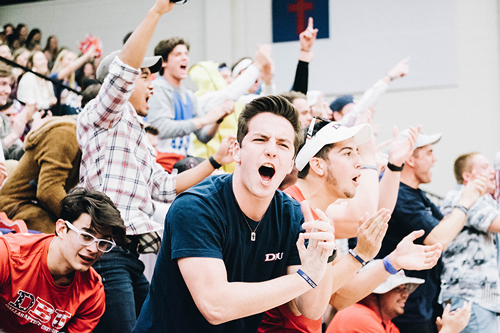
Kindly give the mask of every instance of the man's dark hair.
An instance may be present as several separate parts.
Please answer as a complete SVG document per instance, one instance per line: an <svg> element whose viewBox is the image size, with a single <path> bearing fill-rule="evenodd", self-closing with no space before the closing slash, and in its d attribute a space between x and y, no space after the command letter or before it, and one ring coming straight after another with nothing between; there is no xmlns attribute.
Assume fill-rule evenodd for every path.
<svg viewBox="0 0 500 333"><path fill-rule="evenodd" d="M82 93L81 108L83 109L86 105L88 102L97 97L101 87L101 84L95 80L92 81L96 81L96 83L88 85Z"/></svg>
<svg viewBox="0 0 500 333"><path fill-rule="evenodd" d="M293 101L296 99L303 99L307 100L307 96L304 94L300 92L293 91L289 91L281 94L279 95L285 98L291 103L293 104Z"/></svg>
<svg viewBox="0 0 500 333"><path fill-rule="evenodd" d="M165 64L168 60L169 55L177 45L185 45L188 51L190 50L190 45L184 39L177 37L173 37L168 39L160 41L155 48L154 51L155 56L162 56L163 61ZM164 74L164 68L162 67L159 72L160 76Z"/></svg>
<svg viewBox="0 0 500 333"><path fill-rule="evenodd" d="M101 192L78 187L69 191L66 197L60 202L61 210L59 218L72 223L76 220L83 214L88 214L91 218L91 224L90 228L100 233L106 228L111 227L113 238L117 244L125 244L129 242L126 236L126 228L122 219L120 213L108 196Z"/></svg>
<svg viewBox="0 0 500 333"><path fill-rule="evenodd" d="M328 144L324 146L314 155L314 156L322 159L326 161L328 161L328 155L331 149L333 148L334 144ZM315 123L312 134L312 136L316 135L317 132L330 123L330 121L324 120L321 121L316 123ZM307 163L302 170L298 172L298 178L300 179L304 179L308 174L310 167L309 163ZM305 133L304 136L304 142L301 146L299 150L302 149L305 144L306 140L307 133Z"/></svg>
<svg viewBox="0 0 500 333"><path fill-rule="evenodd" d="M159 129L153 126L149 125L147 126L146 126L144 130L145 130L145 132L155 136L159 135Z"/></svg>
<svg viewBox="0 0 500 333"><path fill-rule="evenodd" d="M284 98L277 95L271 95L258 98L247 104L245 106L238 118L237 140L241 148L242 145L242 141L248 133L248 124L252 118L261 113L269 112L278 116L281 116L288 120L294 129L295 134L294 139L294 151L296 156L298 148L301 144L303 139L302 130L300 125L298 112L293 105Z"/></svg>

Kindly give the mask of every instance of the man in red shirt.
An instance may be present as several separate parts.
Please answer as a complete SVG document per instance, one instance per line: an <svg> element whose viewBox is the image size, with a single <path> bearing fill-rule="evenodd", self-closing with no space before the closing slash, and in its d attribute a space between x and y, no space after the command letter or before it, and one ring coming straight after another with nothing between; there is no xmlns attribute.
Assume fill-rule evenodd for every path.
<svg viewBox="0 0 500 333"><path fill-rule="evenodd" d="M109 252L115 245L126 242L124 223L118 211L108 196L96 191L76 187L61 202L61 214L56 223L56 234L9 234L0 236L0 319L0 329L10 333L23 332L91 332L98 322L104 311L105 305L104 290L101 279L92 266L105 252Z"/></svg>

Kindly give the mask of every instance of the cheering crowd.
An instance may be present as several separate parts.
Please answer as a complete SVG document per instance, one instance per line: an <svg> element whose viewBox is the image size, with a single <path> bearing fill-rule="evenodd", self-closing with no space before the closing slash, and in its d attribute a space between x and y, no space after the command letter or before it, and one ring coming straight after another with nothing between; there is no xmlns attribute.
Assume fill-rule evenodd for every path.
<svg viewBox="0 0 500 333"><path fill-rule="evenodd" d="M7 24L0 35L0 136L3 153L0 165L0 247L0 332L394 332L499 332L500 281L499 258L500 206L495 197L495 173L487 158L478 152L464 152L453 164L457 184L437 207L418 186L432 182L431 169L436 161L432 147L440 142L441 134L425 134L422 127L394 128L391 142L376 144L376 126L372 126L375 102L384 95L391 82L408 74L408 58L399 62L357 100L347 94L327 103L322 92L308 90L308 73L317 32L312 19L300 37L300 51L291 92L278 92L273 80L274 65L269 46L259 46L253 58L243 58L231 67L212 61L189 64L189 43L179 36L160 41L150 57L146 52L159 19L168 20L174 5L168 0L157 0L138 27L125 37L123 48L101 58L98 45L92 45L80 55L57 45L57 37L49 36L45 49L41 50L41 30ZM199 89L191 92L182 82L190 76ZM144 270L155 267L151 277Z"/></svg>

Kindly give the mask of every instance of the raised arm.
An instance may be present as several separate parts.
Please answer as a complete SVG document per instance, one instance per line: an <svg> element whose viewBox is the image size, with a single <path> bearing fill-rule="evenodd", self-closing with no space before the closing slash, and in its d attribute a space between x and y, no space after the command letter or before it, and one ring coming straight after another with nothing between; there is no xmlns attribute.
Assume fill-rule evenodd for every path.
<svg viewBox="0 0 500 333"><path fill-rule="evenodd" d="M178 194L195 185L208 176L215 170L211 163L207 159L195 167L177 175L176 186L176 193ZM232 152L236 138L235 136L229 136L223 139L217 152L213 156L214 160L221 165L232 163L234 160Z"/></svg>
<svg viewBox="0 0 500 333"><path fill-rule="evenodd" d="M415 143L420 132L420 126L416 129L410 127L410 136L402 140L398 139L398 127L393 127L393 138L390 146L388 162L397 167L401 167L407 159L412 154ZM392 212L396 204L399 190L401 171L393 171L388 168L385 168L384 174L379 184L379 190L380 192L378 206L379 208L387 208Z"/></svg>
<svg viewBox="0 0 500 333"><path fill-rule="evenodd" d="M58 72L57 79L62 80L66 78L72 73L85 64L89 59L95 55L96 50L96 46L92 45L87 52L74 61L64 68L63 68Z"/></svg>
<svg viewBox="0 0 500 333"><path fill-rule="evenodd" d="M140 68L142 62L146 54L148 46L160 17L173 9L174 4L168 0L157 0L155 4L149 11L145 18L141 23L134 31L127 41L122 50L119 57L126 64L136 69Z"/></svg>
<svg viewBox="0 0 500 333"><path fill-rule="evenodd" d="M442 244L445 250L464 226L466 221L467 215L461 210L457 208L454 208L449 215L442 219L436 227L434 227L424 240L424 244L431 245L438 243ZM465 187L458 204L468 209L473 206L477 199L485 193L487 184L487 180L486 176L477 176L474 170L472 178Z"/></svg>
<svg viewBox="0 0 500 333"><path fill-rule="evenodd" d="M408 73L409 69L408 65L409 57L407 57L394 66L383 78L378 81L371 87L365 91L363 95L358 102L354 105L353 110L343 117L340 121L343 125L348 126L352 126L354 123L358 114L362 114L366 110L374 106L379 97L384 94L388 87L391 82L396 79L404 76Z"/></svg>
<svg viewBox="0 0 500 333"><path fill-rule="evenodd" d="M318 30L313 27L313 18L311 17L309 18L308 27L299 36L300 45L301 47L299 56L299 60L296 71L295 78L292 89L294 91L301 92L307 95L308 87L308 63L312 60L314 55L311 51L311 49L315 41L317 36Z"/></svg>

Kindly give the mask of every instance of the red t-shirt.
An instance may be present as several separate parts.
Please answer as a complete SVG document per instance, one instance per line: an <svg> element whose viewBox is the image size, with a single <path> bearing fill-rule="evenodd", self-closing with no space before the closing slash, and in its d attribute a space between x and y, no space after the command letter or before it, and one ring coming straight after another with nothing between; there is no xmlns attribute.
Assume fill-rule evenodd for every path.
<svg viewBox="0 0 500 333"><path fill-rule="evenodd" d="M322 319L312 320L301 315L297 316L290 310L287 303L276 308L266 311L262 321L258 330L259 333L290 332L315 333L321 333L322 329ZM284 192L290 195L291 197L300 202L304 201L305 199L299 188L295 185L294 185L287 188ZM317 215L311 210L314 218L318 219Z"/></svg>
<svg viewBox="0 0 500 333"><path fill-rule="evenodd" d="M383 322L379 314L363 304L357 303L337 313L328 327L325 333L400 333L400 331L392 321Z"/></svg>
<svg viewBox="0 0 500 333"><path fill-rule="evenodd" d="M73 282L67 286L59 286L55 284L47 265L47 257L49 245L55 236L43 234L39 235L15 234L0 235L0 328L9 333L24 332L46 332L57 333L62 330L66 332L91 332L97 324L105 309L105 301L104 288L99 275L91 267L86 273L75 272Z"/></svg>

